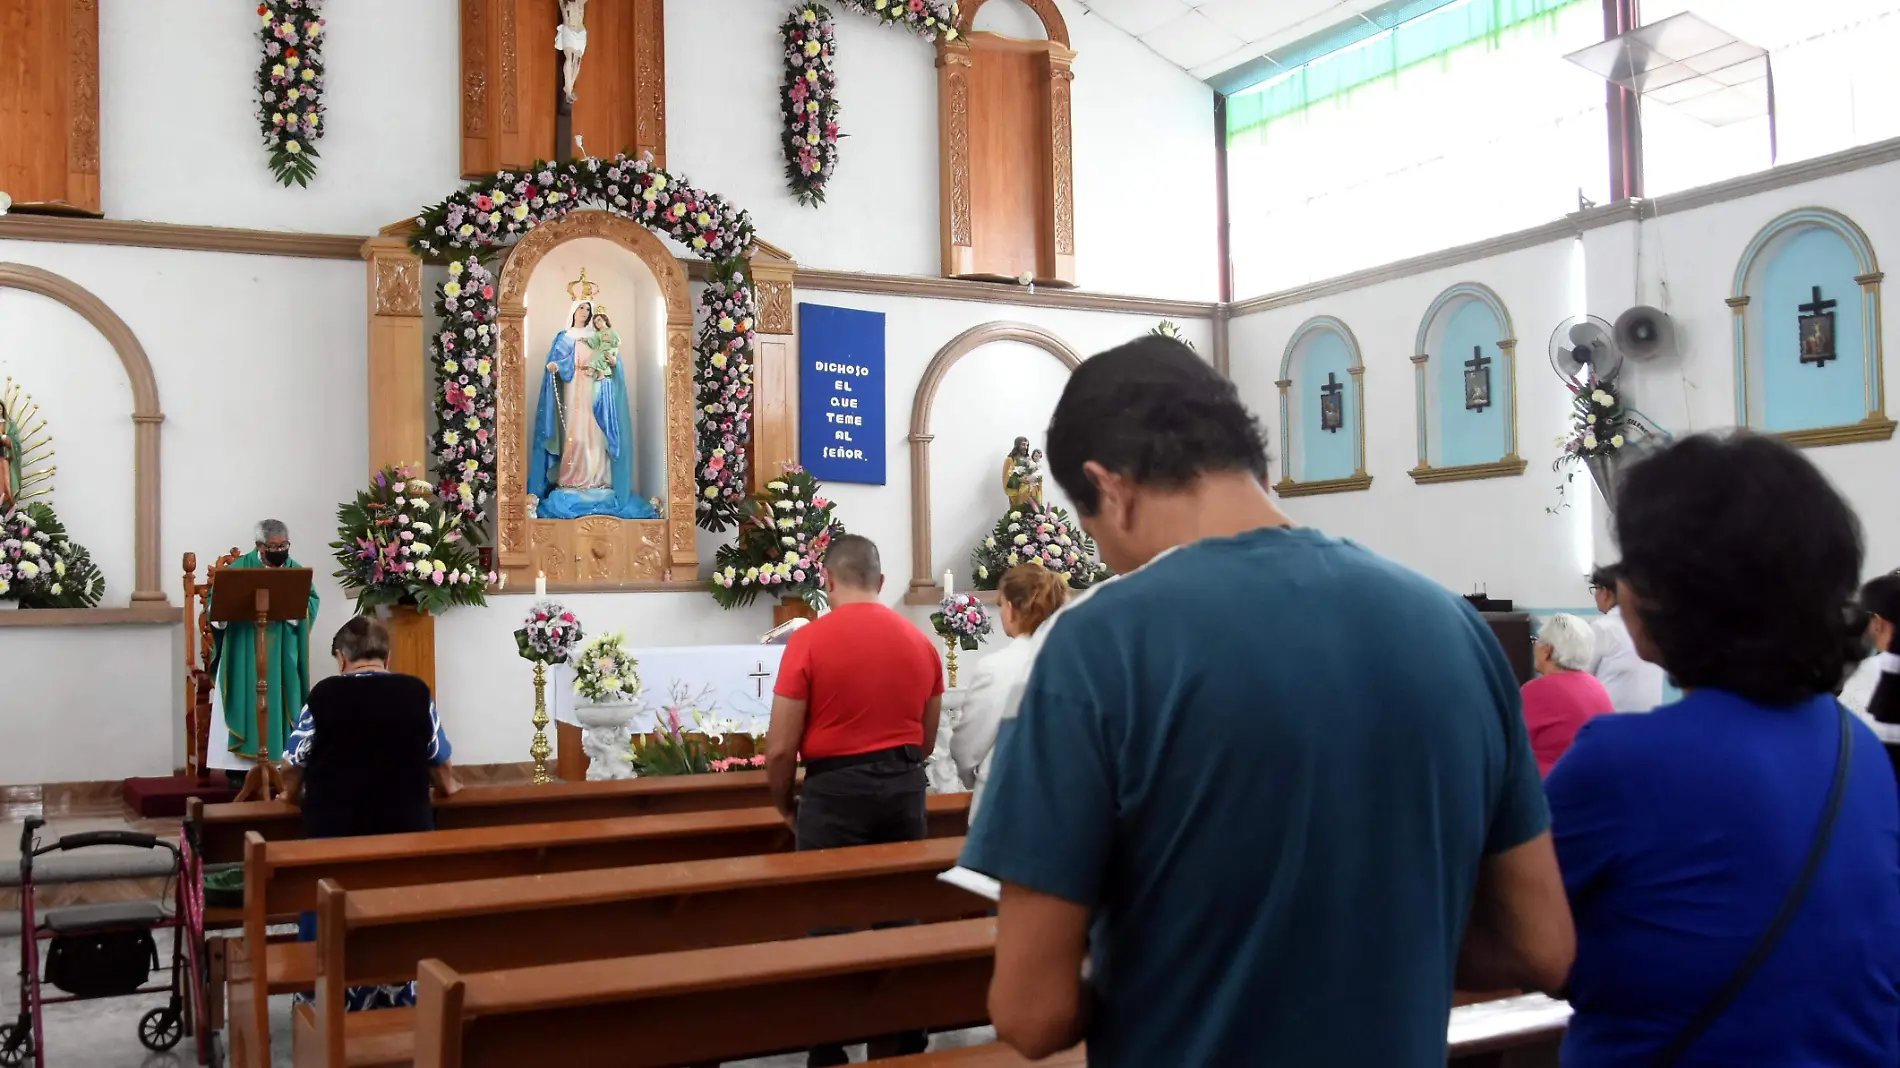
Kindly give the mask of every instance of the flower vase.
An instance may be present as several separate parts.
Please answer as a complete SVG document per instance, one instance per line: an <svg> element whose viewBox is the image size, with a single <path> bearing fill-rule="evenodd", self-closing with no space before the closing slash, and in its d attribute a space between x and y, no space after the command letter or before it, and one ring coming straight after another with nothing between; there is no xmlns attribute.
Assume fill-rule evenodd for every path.
<svg viewBox="0 0 1900 1068"><path fill-rule="evenodd" d="M774 607L773 619L774 627L781 626L795 619L812 620L816 618L816 614L808 603L801 598L778 602Z"/></svg>
<svg viewBox="0 0 1900 1068"><path fill-rule="evenodd" d="M1614 454L1586 458L1586 464L1593 481L1601 494L1608 508L1613 511L1621 461L1620 455Z"/></svg>
<svg viewBox="0 0 1900 1068"><path fill-rule="evenodd" d="M607 704L581 704L574 708L575 718L583 729L582 746L588 761L586 779L590 781L620 780L633 778L631 726L638 706L633 701Z"/></svg>

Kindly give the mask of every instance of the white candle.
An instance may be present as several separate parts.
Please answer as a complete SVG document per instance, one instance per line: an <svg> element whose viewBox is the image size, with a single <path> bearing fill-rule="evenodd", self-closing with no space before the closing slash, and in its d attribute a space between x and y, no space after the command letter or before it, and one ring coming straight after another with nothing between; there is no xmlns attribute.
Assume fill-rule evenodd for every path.
<svg viewBox="0 0 1900 1068"><path fill-rule="evenodd" d="M954 595L954 591L953 570L947 569L943 575L943 583L944 595L946 598Z"/></svg>
<svg viewBox="0 0 1900 1068"><path fill-rule="evenodd" d="M535 585L535 596L539 599L544 599L547 594L547 584L546 577L544 572L537 572L537 577Z"/></svg>

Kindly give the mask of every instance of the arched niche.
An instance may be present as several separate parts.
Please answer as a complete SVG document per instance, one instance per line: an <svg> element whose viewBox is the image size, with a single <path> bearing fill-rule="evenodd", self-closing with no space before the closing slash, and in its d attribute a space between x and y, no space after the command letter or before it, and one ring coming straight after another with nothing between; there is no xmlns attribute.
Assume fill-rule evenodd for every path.
<svg viewBox="0 0 1900 1068"><path fill-rule="evenodd" d="M72 280L37 267L15 263L0 263L0 286L40 294L72 309L101 332L117 354L130 384L133 399L134 445L134 587L131 597L132 604L165 606L169 601L159 585L158 568L160 507L160 425L163 421L154 372L143 348L127 324L95 295Z"/></svg>
<svg viewBox="0 0 1900 1068"><path fill-rule="evenodd" d="M1515 337L1509 312L1495 292L1480 283L1459 283L1438 294L1421 321L1412 358L1415 370L1418 465L1408 473L1420 484L1520 476L1528 464L1517 455Z"/></svg>
<svg viewBox="0 0 1900 1068"><path fill-rule="evenodd" d="M1286 345L1276 386L1279 390L1283 478L1273 487L1283 498L1369 489L1372 480L1365 470L1364 364L1357 340L1345 324L1332 316L1317 316L1304 321Z"/></svg>
<svg viewBox="0 0 1900 1068"><path fill-rule="evenodd" d="M609 589L696 576L698 563L694 529L694 481L692 308L685 271L656 236L640 223L604 211L580 210L531 231L510 250L499 273L499 317L497 443L499 534L499 568L514 583L531 583L538 573L567 588ZM530 429L528 299L537 266L561 245L585 239L603 239L636 258L651 276L663 308L656 360L663 360L663 373L652 380L664 393L665 513L662 519L622 519L599 515L567 520L528 517L526 446ZM623 359L637 355L635 338L624 338Z"/></svg>
<svg viewBox="0 0 1900 1068"><path fill-rule="evenodd" d="M1020 0L1042 23L1045 39L1023 39L974 29L974 21L987 0L967 0L960 9L956 37L938 39L942 269L946 277L1015 281L1025 276L1043 285L1077 285L1071 100L1073 52L1066 23L1053 0Z"/></svg>
<svg viewBox="0 0 1900 1068"><path fill-rule="evenodd" d="M1045 351L1072 371L1083 363L1081 355L1054 334L1027 323L999 321L978 325L956 336L933 356L923 375L914 398L910 424L911 479L912 575L905 597L906 604L937 605L943 592L937 578L931 574L933 553L930 469L931 418L933 406L942 381L958 360L979 347L997 341L1017 341Z"/></svg>
<svg viewBox="0 0 1900 1068"><path fill-rule="evenodd" d="M1736 424L1771 432L1798 446L1816 446L1891 439L1896 423L1885 414L1880 289L1883 277L1866 234L1846 216L1828 209L1808 207L1781 214L1756 234L1737 263L1731 295Z"/></svg>

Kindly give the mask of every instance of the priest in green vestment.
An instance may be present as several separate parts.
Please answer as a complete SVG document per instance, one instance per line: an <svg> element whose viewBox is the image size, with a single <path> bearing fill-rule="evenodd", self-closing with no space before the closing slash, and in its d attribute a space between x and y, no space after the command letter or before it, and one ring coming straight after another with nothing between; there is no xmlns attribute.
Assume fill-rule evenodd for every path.
<svg viewBox="0 0 1900 1068"><path fill-rule="evenodd" d="M311 685L308 637L317 615L319 598L313 587L306 616L302 621L266 623L266 662L268 674L268 759L280 759L293 724L301 711ZM256 660L252 636L257 629L256 623L232 623L217 630L217 690L227 730L226 751L247 761L256 760ZM276 520L265 520L256 526L254 550L227 566L239 568L302 567L289 556L289 540L286 525Z"/></svg>

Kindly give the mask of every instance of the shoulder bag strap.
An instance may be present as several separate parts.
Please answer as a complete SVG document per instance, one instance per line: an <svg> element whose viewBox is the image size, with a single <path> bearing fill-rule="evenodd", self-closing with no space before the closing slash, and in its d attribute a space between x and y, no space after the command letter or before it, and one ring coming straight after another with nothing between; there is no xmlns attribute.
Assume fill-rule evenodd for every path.
<svg viewBox="0 0 1900 1068"><path fill-rule="evenodd" d="M1797 879L1780 905L1771 923L1758 939L1748 954L1717 993L1663 1051L1655 1062L1656 1068L1668 1068L1679 1060L1734 1003L1783 937L1799 910L1824 858L1839 816L1851 767L1852 747L1852 728L1846 708L1838 703L1840 736L1836 767L1822 820Z"/></svg>

